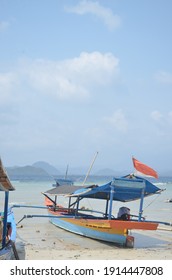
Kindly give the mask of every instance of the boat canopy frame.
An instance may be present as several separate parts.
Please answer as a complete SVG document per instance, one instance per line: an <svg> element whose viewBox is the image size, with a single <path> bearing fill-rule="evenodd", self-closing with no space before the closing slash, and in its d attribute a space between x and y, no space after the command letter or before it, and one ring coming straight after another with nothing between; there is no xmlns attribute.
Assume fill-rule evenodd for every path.
<svg viewBox="0 0 172 280"><path fill-rule="evenodd" d="M44 195L52 201L55 208L57 204L57 196L61 195L64 196L69 197L69 210L72 206L76 205L76 210L75 208L76 214L79 210L79 202L84 198L88 198L101 199L106 200L106 208L104 216L111 220L112 216L112 209L113 201L127 202L140 199L140 205L139 209L138 220L142 221L143 205L144 198L151 195L160 193L162 190L144 178L138 177L132 175L128 175L124 177L116 177L110 182L106 184L101 186L95 185L91 185L84 188L80 186L65 186L57 187L45 192ZM71 204L71 198L73 197L77 198L75 202ZM53 195L55 196L55 200L53 200L49 197Z"/></svg>

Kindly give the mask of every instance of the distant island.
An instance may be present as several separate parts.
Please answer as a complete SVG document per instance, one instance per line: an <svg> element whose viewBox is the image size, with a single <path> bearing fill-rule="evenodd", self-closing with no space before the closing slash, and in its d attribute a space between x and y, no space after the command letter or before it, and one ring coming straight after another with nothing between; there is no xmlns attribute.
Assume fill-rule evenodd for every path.
<svg viewBox="0 0 172 280"><path fill-rule="evenodd" d="M8 167L6 168L8 175L11 180L23 181L24 180L40 180L38 179L42 178L42 180L50 180L50 175L44 170L40 168L38 168L31 166L25 166L23 167Z"/></svg>
<svg viewBox="0 0 172 280"><path fill-rule="evenodd" d="M59 175L62 173L52 165L44 161L38 161L36 162L31 166L33 167L41 169L47 172L48 174L53 175Z"/></svg>
<svg viewBox="0 0 172 280"><path fill-rule="evenodd" d="M23 166L6 167L7 172L11 180L16 180L21 181L26 180L44 180L42 181L48 180L52 180L57 177L64 177L64 174L63 174L56 168L48 163L44 161L37 161L31 165ZM98 171L90 175L101 176L113 176L117 175L115 171L111 169L106 168ZM81 170L83 169L72 168L74 169L70 169L70 174L71 176L76 175L80 175L85 176L86 173Z"/></svg>
<svg viewBox="0 0 172 280"><path fill-rule="evenodd" d="M6 167L7 172L11 180L26 181L32 180L43 181L47 181L54 180L54 178L64 178L65 172L65 168L64 166L63 171L57 169L57 168L50 164L44 161L37 161L31 165L23 166ZM129 172L122 170L124 171L116 171L112 169L108 168L104 168L93 172L91 172L90 176L99 177L103 176L106 177L112 178L115 176L122 176L128 174L129 174ZM80 176L84 178L88 169L79 167L78 168L74 167L76 168L70 168L70 171L68 175L69 176L71 180L73 177ZM163 177L167 177L171 176L172 172L162 172L160 176Z"/></svg>
<svg viewBox="0 0 172 280"><path fill-rule="evenodd" d="M8 167L6 168L8 175L9 176L11 180L17 180L21 181L26 180L43 180L43 181L47 180L51 180L53 177L53 175L59 175L59 171L56 168L45 162L40 162L37 162L32 165L24 166L20 167L18 166L12 167Z"/></svg>

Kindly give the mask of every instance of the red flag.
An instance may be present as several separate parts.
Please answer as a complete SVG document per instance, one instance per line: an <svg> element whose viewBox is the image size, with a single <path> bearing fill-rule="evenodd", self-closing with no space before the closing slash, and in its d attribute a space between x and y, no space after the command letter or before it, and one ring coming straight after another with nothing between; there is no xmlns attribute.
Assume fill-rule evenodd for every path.
<svg viewBox="0 0 172 280"><path fill-rule="evenodd" d="M138 161L137 159L133 158L132 157L134 167L135 169L145 175L150 176L156 178L158 178L158 176L157 172L148 166Z"/></svg>

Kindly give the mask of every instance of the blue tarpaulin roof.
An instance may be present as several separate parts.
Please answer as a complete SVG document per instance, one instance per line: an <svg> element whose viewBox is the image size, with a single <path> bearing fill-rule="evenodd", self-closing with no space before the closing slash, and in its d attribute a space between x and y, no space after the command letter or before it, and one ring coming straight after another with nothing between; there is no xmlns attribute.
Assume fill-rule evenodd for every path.
<svg viewBox="0 0 172 280"><path fill-rule="evenodd" d="M158 193L162 190L147 180L143 178L137 177L127 178L129 177L122 177L120 178L115 178L110 182L101 186L94 186L86 188L82 188L77 190L73 192L70 196L76 197L78 196L84 198L84 197L88 198L103 199L110 199L110 194L112 190L113 192L113 200L124 202L126 202L139 199L141 198L142 191L144 191L144 197Z"/></svg>

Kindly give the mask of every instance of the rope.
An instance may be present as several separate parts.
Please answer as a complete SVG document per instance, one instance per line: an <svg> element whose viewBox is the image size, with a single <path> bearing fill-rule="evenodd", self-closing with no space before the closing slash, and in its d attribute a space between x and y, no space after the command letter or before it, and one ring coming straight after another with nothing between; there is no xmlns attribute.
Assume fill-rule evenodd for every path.
<svg viewBox="0 0 172 280"><path fill-rule="evenodd" d="M147 209L158 197L159 196L155 197L144 209L143 211L144 213L145 209Z"/></svg>

